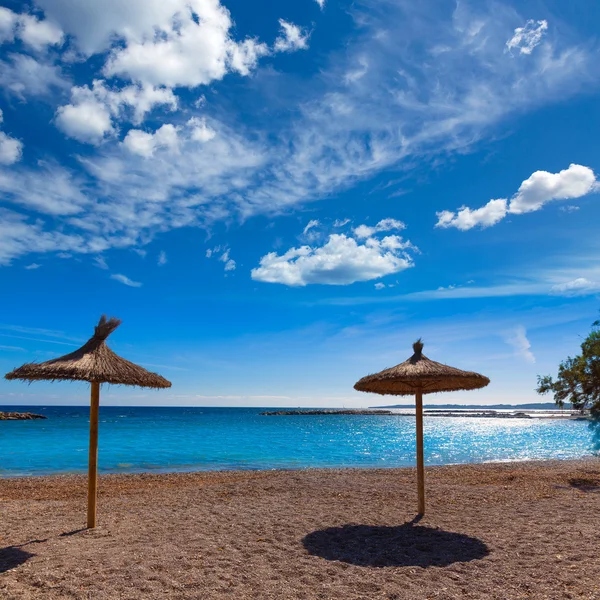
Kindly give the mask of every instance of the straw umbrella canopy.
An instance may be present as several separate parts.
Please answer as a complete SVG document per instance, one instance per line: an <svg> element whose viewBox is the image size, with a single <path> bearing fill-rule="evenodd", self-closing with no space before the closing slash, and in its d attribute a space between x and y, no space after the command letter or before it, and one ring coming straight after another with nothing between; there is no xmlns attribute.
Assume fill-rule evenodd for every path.
<svg viewBox="0 0 600 600"><path fill-rule="evenodd" d="M151 372L115 354L106 344L107 337L121 324L121 320L112 317L108 319L103 315L95 329L94 334L81 348L67 355L41 363L28 363L5 375L8 380L24 380L30 382L44 380L54 381L61 380L90 382L91 388L89 466L88 467L88 499L87 528L94 528L96 524L98 418L101 383L118 384L151 388L169 388L172 384L160 375Z"/></svg>
<svg viewBox="0 0 600 600"><path fill-rule="evenodd" d="M418 508L418 515L425 515L424 475L423 442L423 414L422 395L430 393L476 389L486 387L490 381L487 377L474 372L465 371L439 363L428 358L422 354L423 344L420 338L413 345L413 355L405 362L372 375L365 376L356 383L354 387L357 391L369 392L385 395L415 395L416 403L417 472L419 497Z"/></svg>

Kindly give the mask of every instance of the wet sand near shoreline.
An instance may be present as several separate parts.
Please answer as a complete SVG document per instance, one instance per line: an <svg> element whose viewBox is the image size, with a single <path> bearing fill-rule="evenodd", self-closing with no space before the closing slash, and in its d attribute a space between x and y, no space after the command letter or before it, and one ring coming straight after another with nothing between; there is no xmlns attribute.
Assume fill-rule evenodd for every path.
<svg viewBox="0 0 600 600"><path fill-rule="evenodd" d="M85 531L86 477L78 476L0 479L0 596L3 600L54 599L281 599L476 599L600 599L600 458L580 460L432 467L426 471L428 514L415 523L416 490L414 469L366 469L110 475L100 477L98 529Z"/></svg>

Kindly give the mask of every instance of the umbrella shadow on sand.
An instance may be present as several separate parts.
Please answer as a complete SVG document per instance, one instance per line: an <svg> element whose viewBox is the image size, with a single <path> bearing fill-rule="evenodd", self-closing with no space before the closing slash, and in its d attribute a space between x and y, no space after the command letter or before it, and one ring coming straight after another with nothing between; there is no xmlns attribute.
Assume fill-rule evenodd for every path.
<svg viewBox="0 0 600 600"><path fill-rule="evenodd" d="M339 527L333 527L312 532L303 539L303 545L310 554L321 557L327 560L338 561L365 567L388 567L417 566L425 568L432 566L446 566L458 562L465 562L481 559L488 555L490 551L483 541L463 534L444 531L430 527L414 525L410 522L399 526L346 525Z"/></svg>
<svg viewBox="0 0 600 600"><path fill-rule="evenodd" d="M20 546L7 546L9 547L0 548L0 573L3 573L15 568L23 564L35 555L22 549Z"/></svg>

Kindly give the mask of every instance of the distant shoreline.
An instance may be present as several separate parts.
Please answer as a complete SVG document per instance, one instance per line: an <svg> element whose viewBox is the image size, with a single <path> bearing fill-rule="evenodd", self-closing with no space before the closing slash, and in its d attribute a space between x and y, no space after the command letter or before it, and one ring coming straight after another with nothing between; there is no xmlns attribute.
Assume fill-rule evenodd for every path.
<svg viewBox="0 0 600 600"><path fill-rule="evenodd" d="M546 419L569 420L586 420L590 418L576 411L555 411L549 414L547 410L541 414L533 411L521 410L506 412L500 412L496 410L480 409L458 409L454 410L436 409L424 409L424 415L430 417L490 418L507 419ZM296 409L294 410L284 410L266 411L259 414L263 416L334 416L347 415L370 416L385 416L408 417L414 416L414 412L397 412L393 410L369 409L338 409L310 410ZM403 409L414 411L414 407Z"/></svg>

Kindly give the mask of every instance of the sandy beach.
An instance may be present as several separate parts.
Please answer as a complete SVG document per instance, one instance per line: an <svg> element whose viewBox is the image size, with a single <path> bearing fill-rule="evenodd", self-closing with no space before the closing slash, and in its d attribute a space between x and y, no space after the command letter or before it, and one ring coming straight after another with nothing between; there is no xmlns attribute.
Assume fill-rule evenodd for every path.
<svg viewBox="0 0 600 600"><path fill-rule="evenodd" d="M82 475L0 480L0 597L6 600L49 599L217 599L443 599L466 598L515 599L600 599L600 459L575 461L535 462L427 468L428 515L414 524L415 489L413 469L274 471L123 475L102 476L100 485L98 530L84 531L86 480Z"/></svg>

